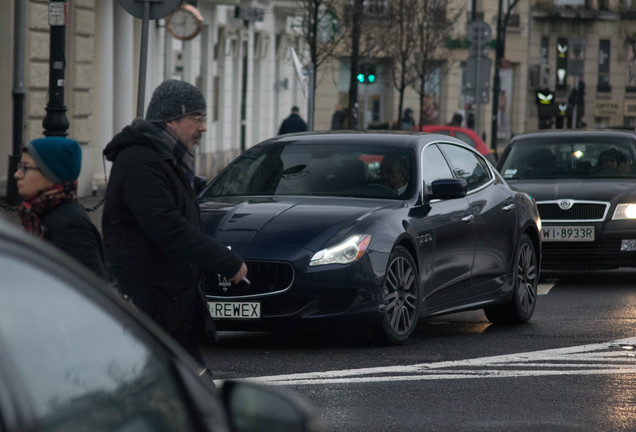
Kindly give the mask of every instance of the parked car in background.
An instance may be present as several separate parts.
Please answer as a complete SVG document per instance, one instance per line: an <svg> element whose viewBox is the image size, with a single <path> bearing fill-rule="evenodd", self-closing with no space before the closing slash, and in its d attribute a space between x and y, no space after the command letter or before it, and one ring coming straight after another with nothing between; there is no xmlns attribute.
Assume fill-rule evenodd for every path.
<svg viewBox="0 0 636 432"><path fill-rule="evenodd" d="M543 267L553 269L577 269L631 267L636 266L636 174L633 163L636 158L636 135L631 132L603 131L569 131L532 132L514 137L498 161L498 170L511 185L530 194L537 202L542 221L543 243Z"/></svg>
<svg viewBox="0 0 636 432"><path fill-rule="evenodd" d="M483 155L494 165L496 162L495 154L483 141L474 130L455 126L441 125L425 125L421 127L421 132L430 132L453 136L476 149L479 153Z"/></svg>
<svg viewBox="0 0 636 432"><path fill-rule="evenodd" d="M202 229L246 259L250 283L230 284L219 275L208 275L207 296L219 330L245 330L290 329L333 321L347 327L373 328L381 339L393 343L404 343L413 332L420 318L469 309L483 309L491 322L527 322L532 316L535 306L541 249L536 206L527 194L511 190L494 168L476 151L455 138L437 134L348 132L344 133L306 133L276 137L252 147L227 166L200 195Z"/></svg>
<svg viewBox="0 0 636 432"><path fill-rule="evenodd" d="M119 298L114 291L81 266L52 247L0 220L0 385L0 431L5 432L30 431L162 431L207 431L211 432L293 430L316 431L324 430L322 421L308 404L283 388L273 388L238 382L226 382L218 391L208 373L201 376L194 360L154 323Z"/></svg>

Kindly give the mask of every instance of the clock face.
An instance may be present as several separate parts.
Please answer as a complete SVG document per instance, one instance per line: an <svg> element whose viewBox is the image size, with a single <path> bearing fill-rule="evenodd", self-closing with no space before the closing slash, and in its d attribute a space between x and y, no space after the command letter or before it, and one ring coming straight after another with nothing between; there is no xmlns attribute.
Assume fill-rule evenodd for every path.
<svg viewBox="0 0 636 432"><path fill-rule="evenodd" d="M181 5L167 17L166 23L166 27L169 33L174 37L183 40L189 40L197 36L201 29L202 23L202 17L197 9L190 5Z"/></svg>

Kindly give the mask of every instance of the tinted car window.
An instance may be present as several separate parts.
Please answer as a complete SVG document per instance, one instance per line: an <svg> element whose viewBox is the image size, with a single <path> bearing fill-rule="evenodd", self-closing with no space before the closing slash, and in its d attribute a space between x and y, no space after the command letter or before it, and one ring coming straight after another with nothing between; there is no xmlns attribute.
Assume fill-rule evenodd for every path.
<svg viewBox="0 0 636 432"><path fill-rule="evenodd" d="M433 181L440 179L446 179L454 177L445 159L437 146L431 145L426 148L423 153L422 164L423 176L425 187L425 192L429 195L431 192L431 185Z"/></svg>
<svg viewBox="0 0 636 432"><path fill-rule="evenodd" d="M212 182L211 186L204 192L204 197L252 195L310 195L339 196L371 198L399 198L396 194L385 188L378 187L381 182L379 169L382 162L386 157L399 159L406 170L407 190L399 196L404 197L410 195L414 189L413 178L410 174L413 164L413 157L409 150L392 147L360 145L354 145L341 142L317 146L289 143L259 147L249 150L236 160Z"/></svg>
<svg viewBox="0 0 636 432"><path fill-rule="evenodd" d="M44 431L175 431L194 430L188 416L189 408L176 375L166 359L159 358L126 326L68 285L64 280L55 277L21 260L0 255L0 299L0 343L5 347L17 369L17 375L26 388L39 423Z"/></svg>
<svg viewBox="0 0 636 432"><path fill-rule="evenodd" d="M465 179L469 190L473 190L489 182L491 178L491 174L485 162L474 153L464 148L449 144L441 144L440 146L444 152L449 157L450 162L453 166L453 171L456 177Z"/></svg>
<svg viewBox="0 0 636 432"><path fill-rule="evenodd" d="M505 178L510 179L574 178L623 177L636 178L633 165L636 156L633 143L629 140L571 140L564 140L557 142L544 139L533 141L529 140L510 145L510 149L501 166L500 171Z"/></svg>

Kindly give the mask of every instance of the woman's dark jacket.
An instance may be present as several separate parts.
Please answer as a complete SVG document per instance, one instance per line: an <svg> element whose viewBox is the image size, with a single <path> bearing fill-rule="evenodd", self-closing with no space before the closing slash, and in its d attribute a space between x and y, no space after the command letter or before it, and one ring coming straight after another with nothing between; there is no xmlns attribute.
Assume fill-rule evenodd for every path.
<svg viewBox="0 0 636 432"><path fill-rule="evenodd" d="M43 217L41 222L45 229L44 239L63 251L91 270L101 278L106 279L106 275L104 263L101 238L99 232L91 221L85 208L77 202L68 202L60 205Z"/></svg>
<svg viewBox="0 0 636 432"><path fill-rule="evenodd" d="M194 287L202 270L207 273L218 273L229 278L235 275L242 264L241 258L199 230L199 209L194 192L174 158L165 134L157 126L142 120L136 120L114 137L104 150L105 157L113 163L108 181L102 218L102 230L106 258L109 268L124 294L128 294L140 308L156 318L157 309L156 294L179 294Z"/></svg>

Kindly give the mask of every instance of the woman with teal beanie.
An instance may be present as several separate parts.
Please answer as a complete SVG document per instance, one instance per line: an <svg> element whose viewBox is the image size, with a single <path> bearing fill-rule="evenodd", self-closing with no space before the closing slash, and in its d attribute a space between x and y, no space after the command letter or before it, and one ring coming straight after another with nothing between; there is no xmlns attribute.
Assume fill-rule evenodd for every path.
<svg viewBox="0 0 636 432"><path fill-rule="evenodd" d="M33 140L24 147L19 164L14 176L17 182L18 194L24 198L18 209L18 215L27 231L52 244L81 263L102 278L106 277L100 234L89 218L85 209L77 200L77 180L81 167L81 149L77 141L62 137L46 137Z"/></svg>

